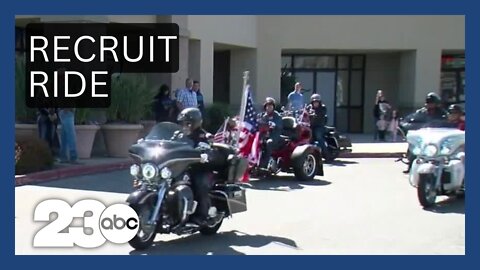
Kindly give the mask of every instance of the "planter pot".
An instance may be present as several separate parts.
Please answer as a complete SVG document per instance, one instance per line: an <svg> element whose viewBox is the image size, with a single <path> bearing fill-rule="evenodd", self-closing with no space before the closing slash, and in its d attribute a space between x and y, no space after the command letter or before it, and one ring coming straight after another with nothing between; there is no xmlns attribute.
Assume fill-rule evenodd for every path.
<svg viewBox="0 0 480 270"><path fill-rule="evenodd" d="M77 152L78 158L82 159L86 159L91 158L91 154L94 141L96 133L101 128L97 125L75 125L76 135L76 140ZM57 134L61 143L61 125L59 125L57 129Z"/></svg>
<svg viewBox="0 0 480 270"><path fill-rule="evenodd" d="M143 128L143 126L139 124L138 125L122 124L106 124L101 126L101 129L104 136L105 144L107 152L110 157L117 157L121 158L128 157L128 150L137 140L140 132Z"/></svg>
<svg viewBox="0 0 480 270"><path fill-rule="evenodd" d="M148 134L156 123L156 121L152 120L143 120L145 121L140 121L140 124L143 125L143 128L140 133L138 137L138 139L143 138Z"/></svg>
<svg viewBox="0 0 480 270"><path fill-rule="evenodd" d="M15 136L16 138L25 137L39 137L37 125L35 124L15 124Z"/></svg>

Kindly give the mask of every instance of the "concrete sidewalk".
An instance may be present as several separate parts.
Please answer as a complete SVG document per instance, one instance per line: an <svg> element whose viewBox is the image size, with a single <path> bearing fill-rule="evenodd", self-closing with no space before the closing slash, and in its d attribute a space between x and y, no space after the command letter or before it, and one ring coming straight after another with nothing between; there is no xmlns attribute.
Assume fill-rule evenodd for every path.
<svg viewBox="0 0 480 270"><path fill-rule="evenodd" d="M56 180L64 178L84 175L93 174L125 169L129 167L132 163L131 158L115 158L96 157L89 159L81 160L81 164L76 165L68 164L55 164L54 168L50 170L23 175L15 175L15 184L18 186ZM402 142L393 143L389 142L373 142L373 136L368 134L349 134L347 135L352 141L352 153L342 153L339 158L394 158L401 157L406 151L408 143Z"/></svg>

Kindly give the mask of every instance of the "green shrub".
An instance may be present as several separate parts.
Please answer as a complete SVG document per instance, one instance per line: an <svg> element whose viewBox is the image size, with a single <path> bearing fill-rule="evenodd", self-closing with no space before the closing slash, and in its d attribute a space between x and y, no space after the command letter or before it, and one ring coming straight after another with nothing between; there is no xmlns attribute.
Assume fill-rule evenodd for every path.
<svg viewBox="0 0 480 270"><path fill-rule="evenodd" d="M230 109L228 104L220 103L215 103L210 105L205 108L205 115L203 116L204 122L203 126L208 132L213 133L217 132L217 131L224 122L227 117L232 116L233 116L233 114Z"/></svg>
<svg viewBox="0 0 480 270"><path fill-rule="evenodd" d="M26 98L25 87L26 82L25 81L26 72L25 63L25 58L23 57L17 56L15 66L15 112L16 122L21 123L34 123L36 118L36 110L31 108L27 108L25 98Z"/></svg>
<svg viewBox="0 0 480 270"><path fill-rule="evenodd" d="M51 151L45 141L37 137L23 137L17 139L15 146L15 158L16 162L15 167L15 174L25 174L44 170L52 168L54 161Z"/></svg>
<svg viewBox="0 0 480 270"><path fill-rule="evenodd" d="M88 124L88 120L89 121L92 114L92 112L90 108L77 108L75 111L75 124L78 125L84 125Z"/></svg>
<svg viewBox="0 0 480 270"><path fill-rule="evenodd" d="M107 122L133 123L138 124L146 114L148 110L151 110L152 105L155 94L151 89L148 83L147 78L144 74L129 74L127 75L123 74L112 78L112 85L111 104L107 111Z"/></svg>

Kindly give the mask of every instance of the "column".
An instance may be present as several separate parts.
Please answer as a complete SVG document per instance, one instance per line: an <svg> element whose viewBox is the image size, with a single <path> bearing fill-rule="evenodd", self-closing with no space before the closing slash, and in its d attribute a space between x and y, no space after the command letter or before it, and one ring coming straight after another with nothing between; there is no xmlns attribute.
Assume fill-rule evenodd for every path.
<svg viewBox="0 0 480 270"><path fill-rule="evenodd" d="M201 50L201 45L199 40L190 40L189 43L189 53L188 57L189 69L189 75L192 79L196 80L200 80L200 76ZM203 86L203 84L200 85Z"/></svg>
<svg viewBox="0 0 480 270"><path fill-rule="evenodd" d="M413 51L408 51L402 52L400 57L399 80L399 89L397 94L396 99L398 103L398 107L408 112L415 108L415 100L414 98L415 92L416 70L415 72L416 62L416 51L412 50Z"/></svg>
<svg viewBox="0 0 480 270"><path fill-rule="evenodd" d="M175 23L179 25L179 68L178 72L171 74L171 87L173 93L176 89L180 89L185 87L185 80L189 77L189 38L190 34L188 30L188 16L180 15L171 16L171 23ZM161 18L157 18L157 20L162 20Z"/></svg>
<svg viewBox="0 0 480 270"><path fill-rule="evenodd" d="M205 105L211 104L213 101L213 76L214 54L214 50L213 41L209 40L202 40L200 43L200 81L202 92L204 99Z"/></svg>
<svg viewBox="0 0 480 270"><path fill-rule="evenodd" d="M230 66L230 105L234 108L239 108L241 104L242 93L243 87L243 71L249 71L249 77L248 84L250 84L254 92L258 92L256 87L257 83L256 54L256 49L235 49L231 51Z"/></svg>
<svg viewBox="0 0 480 270"><path fill-rule="evenodd" d="M430 92L437 92L440 96L440 87L441 65L441 49L426 49L418 49L416 53L415 65L415 84L414 103L416 107L423 106L425 99L426 95Z"/></svg>
<svg viewBox="0 0 480 270"><path fill-rule="evenodd" d="M254 89L254 99L256 104L263 104L264 99L268 96L273 97L278 102L280 102L281 90L281 48L272 46L267 47L265 46L259 46L257 49L257 60L256 89Z"/></svg>

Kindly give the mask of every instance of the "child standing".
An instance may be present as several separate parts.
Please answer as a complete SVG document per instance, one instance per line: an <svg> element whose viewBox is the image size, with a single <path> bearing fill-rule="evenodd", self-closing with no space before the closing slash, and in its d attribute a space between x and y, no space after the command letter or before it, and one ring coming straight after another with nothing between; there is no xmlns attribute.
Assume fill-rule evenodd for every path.
<svg viewBox="0 0 480 270"><path fill-rule="evenodd" d="M396 110L393 110L392 113L392 118L389 125L389 131L392 135L392 141L395 142L397 141L397 130L399 126L399 119L398 114Z"/></svg>
<svg viewBox="0 0 480 270"><path fill-rule="evenodd" d="M385 119L385 115L383 113L381 116L380 114L380 118L377 122L377 124L379 139L381 141L385 141L385 137L388 125L388 123Z"/></svg>

